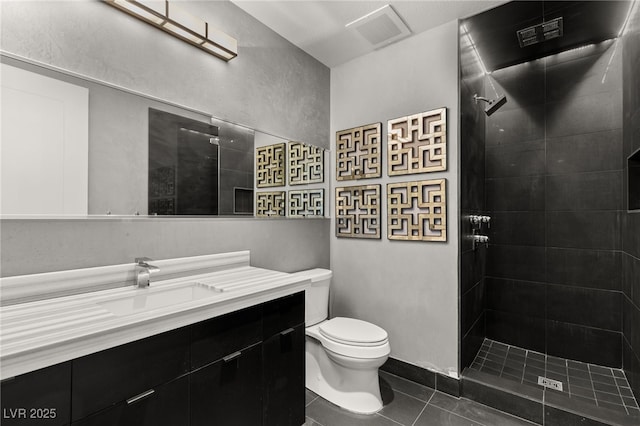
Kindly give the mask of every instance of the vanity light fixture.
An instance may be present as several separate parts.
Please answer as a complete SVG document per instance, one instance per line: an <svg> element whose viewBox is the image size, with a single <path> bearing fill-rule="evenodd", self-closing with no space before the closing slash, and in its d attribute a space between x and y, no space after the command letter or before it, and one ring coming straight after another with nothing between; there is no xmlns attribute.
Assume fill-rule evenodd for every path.
<svg viewBox="0 0 640 426"><path fill-rule="evenodd" d="M103 0L108 4L119 9L124 12L156 27L225 61L229 61L237 56L237 40L217 30L204 21L192 15L173 2L156 0Z"/></svg>

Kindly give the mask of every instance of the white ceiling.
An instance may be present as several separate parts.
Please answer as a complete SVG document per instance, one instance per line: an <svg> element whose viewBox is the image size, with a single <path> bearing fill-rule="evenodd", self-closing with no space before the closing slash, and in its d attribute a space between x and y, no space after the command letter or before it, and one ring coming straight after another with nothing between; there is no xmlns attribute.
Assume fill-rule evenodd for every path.
<svg viewBox="0 0 640 426"><path fill-rule="evenodd" d="M401 0L380 1L358 0L345 1L337 0L326 0L322 1L312 0L232 0L235 4L282 36L308 53L327 66L333 67L370 52L375 49L354 30L345 28L345 25L389 3L406 24L414 35L435 27L455 19L468 17L506 2L506 1L467 0L463 1L457 0L440 1L432 0L417 0L413 1Z"/></svg>

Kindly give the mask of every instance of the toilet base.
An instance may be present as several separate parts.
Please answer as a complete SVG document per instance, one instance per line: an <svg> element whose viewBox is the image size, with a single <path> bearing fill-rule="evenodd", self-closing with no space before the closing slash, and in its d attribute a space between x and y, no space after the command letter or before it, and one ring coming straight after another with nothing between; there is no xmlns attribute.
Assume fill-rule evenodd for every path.
<svg viewBox="0 0 640 426"><path fill-rule="evenodd" d="M380 390L378 374L378 369L386 360L389 356L368 360L359 360L349 359L329 352L314 338L306 336L306 387L328 401L349 411L362 414L373 414L380 410L383 406Z"/></svg>

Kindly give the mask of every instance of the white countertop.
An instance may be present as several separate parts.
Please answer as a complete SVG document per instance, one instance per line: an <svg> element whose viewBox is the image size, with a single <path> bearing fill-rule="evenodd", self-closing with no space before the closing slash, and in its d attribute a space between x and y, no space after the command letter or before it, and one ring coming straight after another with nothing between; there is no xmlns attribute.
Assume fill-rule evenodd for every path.
<svg viewBox="0 0 640 426"><path fill-rule="evenodd" d="M149 288L139 289L131 286L11 305L0 308L0 379L4 379L174 329L305 290L311 283L297 275L248 266L238 266L216 272L152 282ZM123 299L182 287L188 282L196 282L203 286L216 287L217 291L211 291L211 295L195 300L180 301L151 309L144 309L119 316L102 304L109 301Z"/></svg>

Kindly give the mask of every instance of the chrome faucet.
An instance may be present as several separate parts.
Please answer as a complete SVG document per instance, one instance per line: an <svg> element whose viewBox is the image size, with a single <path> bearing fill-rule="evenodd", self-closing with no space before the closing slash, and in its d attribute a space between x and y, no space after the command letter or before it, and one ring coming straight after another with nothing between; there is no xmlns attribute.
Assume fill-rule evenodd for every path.
<svg viewBox="0 0 640 426"><path fill-rule="evenodd" d="M147 263L153 259L145 257L141 257L139 258L135 258L136 265L135 266L135 285L139 288L145 288L149 286L150 282L150 276L155 272L159 271L159 268L155 266Z"/></svg>

